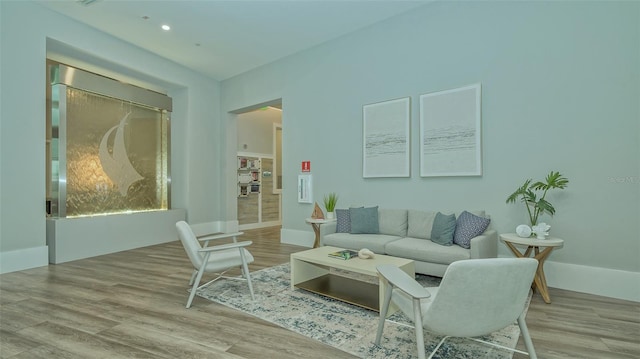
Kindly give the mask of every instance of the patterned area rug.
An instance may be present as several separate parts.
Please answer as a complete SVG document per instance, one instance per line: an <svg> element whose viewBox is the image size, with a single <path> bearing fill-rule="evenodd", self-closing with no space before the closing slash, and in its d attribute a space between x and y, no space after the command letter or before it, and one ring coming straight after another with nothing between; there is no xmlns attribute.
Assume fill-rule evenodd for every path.
<svg viewBox="0 0 640 359"><path fill-rule="evenodd" d="M401 313L397 313L390 317L385 326L381 346L377 347L374 343L377 327L378 313L318 295L300 289L290 290L290 267L288 263L251 273L256 300L251 301L247 284L243 281L229 280L218 280L199 290L196 294L207 299L244 312L332 346L361 358L417 358L414 329L410 325L410 320ZM512 358L512 353L506 350L484 345L468 339L458 338L449 338L433 358L447 359L476 358ZM519 327L515 323L509 327L480 339L512 348L517 344L520 332ZM433 350L442 337L425 332L425 344L427 356ZM416 279L425 287L439 286L440 278L418 275Z"/></svg>

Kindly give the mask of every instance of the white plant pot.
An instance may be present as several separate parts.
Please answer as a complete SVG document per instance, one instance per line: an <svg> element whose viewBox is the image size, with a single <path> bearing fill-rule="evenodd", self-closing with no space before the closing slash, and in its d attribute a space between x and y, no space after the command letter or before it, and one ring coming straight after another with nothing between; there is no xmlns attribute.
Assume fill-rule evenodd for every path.
<svg viewBox="0 0 640 359"><path fill-rule="evenodd" d="M335 219L335 212L327 212L326 217L326 219Z"/></svg>

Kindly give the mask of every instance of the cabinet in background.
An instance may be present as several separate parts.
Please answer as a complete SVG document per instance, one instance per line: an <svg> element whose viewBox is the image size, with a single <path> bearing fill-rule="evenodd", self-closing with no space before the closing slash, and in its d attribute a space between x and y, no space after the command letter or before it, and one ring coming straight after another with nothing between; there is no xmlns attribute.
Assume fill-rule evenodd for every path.
<svg viewBox="0 0 640 359"><path fill-rule="evenodd" d="M281 224L281 201L280 194L273 191L273 158L266 156L244 156L238 153L238 168L237 173L238 181L237 216L240 229L248 229L279 225Z"/></svg>
<svg viewBox="0 0 640 359"><path fill-rule="evenodd" d="M238 182L238 197L245 197L251 194L259 194L261 187L261 162L260 158L252 157L238 156L238 168L237 172Z"/></svg>

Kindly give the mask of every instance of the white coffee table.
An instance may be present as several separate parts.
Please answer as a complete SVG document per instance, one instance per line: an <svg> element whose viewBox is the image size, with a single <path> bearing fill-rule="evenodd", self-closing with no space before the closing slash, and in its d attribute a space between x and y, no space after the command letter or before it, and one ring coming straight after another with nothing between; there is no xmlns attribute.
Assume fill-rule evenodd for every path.
<svg viewBox="0 0 640 359"><path fill-rule="evenodd" d="M379 312L384 298L384 286L380 284L382 279L378 278L377 284L370 283L347 277L330 273L331 268L338 269L374 277L379 277L375 267L384 264L391 264L397 266L411 276L415 276L414 260L376 254L374 259L366 259L354 258L345 260L329 257L329 253L342 250L342 248L325 246L291 254L291 288L299 288ZM393 307L389 311L389 315L398 310Z"/></svg>

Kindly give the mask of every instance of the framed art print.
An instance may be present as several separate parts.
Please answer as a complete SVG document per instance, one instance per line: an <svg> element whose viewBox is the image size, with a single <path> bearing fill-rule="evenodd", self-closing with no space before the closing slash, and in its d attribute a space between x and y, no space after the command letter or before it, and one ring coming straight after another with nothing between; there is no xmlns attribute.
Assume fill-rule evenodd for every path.
<svg viewBox="0 0 640 359"><path fill-rule="evenodd" d="M481 84L476 84L460 88L420 95L420 176L425 177L448 176L482 176L481 131Z"/></svg>
<svg viewBox="0 0 640 359"><path fill-rule="evenodd" d="M410 177L410 98L406 97L363 106L363 178L388 177Z"/></svg>

